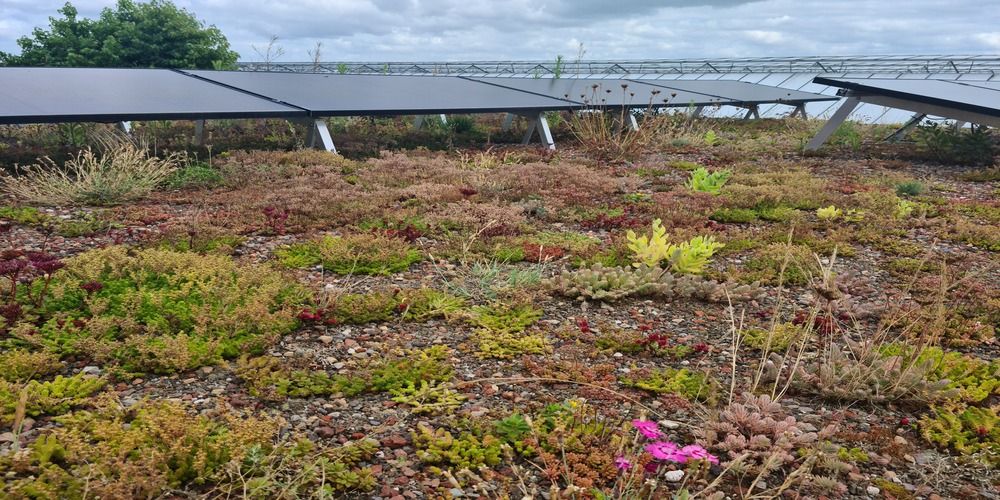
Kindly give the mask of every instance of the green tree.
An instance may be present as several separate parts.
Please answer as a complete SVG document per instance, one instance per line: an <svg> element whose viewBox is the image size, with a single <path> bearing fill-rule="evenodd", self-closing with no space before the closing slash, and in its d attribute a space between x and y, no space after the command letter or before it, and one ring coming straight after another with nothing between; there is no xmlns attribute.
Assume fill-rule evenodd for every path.
<svg viewBox="0 0 1000 500"><path fill-rule="evenodd" d="M30 36L20 37L17 42L22 51L19 56L0 52L0 64L12 66L101 67L230 69L234 68L239 54L230 49L227 39L217 27L203 23L186 10L178 7L168 0L152 0L147 3L138 3L131 0L119 0L115 9L104 8L98 19L79 18L77 9L68 2L58 11L63 17L49 17L49 29L35 28Z"/></svg>

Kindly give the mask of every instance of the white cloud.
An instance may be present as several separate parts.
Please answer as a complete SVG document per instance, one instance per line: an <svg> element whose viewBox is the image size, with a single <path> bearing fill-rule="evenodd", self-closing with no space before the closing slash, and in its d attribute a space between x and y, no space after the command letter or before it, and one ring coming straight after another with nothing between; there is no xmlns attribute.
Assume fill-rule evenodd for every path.
<svg viewBox="0 0 1000 500"><path fill-rule="evenodd" d="M786 37L782 33L777 31L755 30L747 30L742 32L748 39L765 44L772 45L780 44L786 41Z"/></svg>
<svg viewBox="0 0 1000 500"><path fill-rule="evenodd" d="M1000 32L990 32L988 33L978 33L973 36L974 39L980 42L985 45L996 49L1000 49Z"/></svg>

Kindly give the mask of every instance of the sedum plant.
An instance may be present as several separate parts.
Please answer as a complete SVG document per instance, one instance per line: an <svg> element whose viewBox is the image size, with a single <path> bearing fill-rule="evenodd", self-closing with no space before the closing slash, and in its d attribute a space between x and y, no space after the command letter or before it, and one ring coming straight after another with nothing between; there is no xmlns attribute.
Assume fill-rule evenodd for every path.
<svg viewBox="0 0 1000 500"><path fill-rule="evenodd" d="M345 275L352 274L387 275L404 271L413 264L421 260L420 252L404 240L380 234L355 234L342 236L326 236L316 240L296 244L277 250L275 254L284 266L296 268L303 268L321 264L325 268L335 273Z"/></svg>
<svg viewBox="0 0 1000 500"><path fill-rule="evenodd" d="M39 350L63 356L82 355L94 362L134 372L169 373L217 363L245 352L260 352L296 326L295 309L304 300L305 292L301 287L281 274L265 266L236 264L229 256L205 255L152 248L137 250L118 245L86 252L65 261L65 267L46 279L36 279L29 288L48 290L44 301L11 330L13 336ZM28 287L22 287L27 294L37 297Z"/></svg>
<svg viewBox="0 0 1000 500"><path fill-rule="evenodd" d="M678 245L671 244L667 238L666 230L661 224L661 219L655 219L652 224L652 232L648 235L638 235L630 230L627 234L628 248L632 251L636 261L633 265L637 267L644 266L653 267L668 263L672 271L688 274L701 274L713 254L725 245L718 242L711 236L698 236Z"/></svg>
<svg viewBox="0 0 1000 500"><path fill-rule="evenodd" d="M401 387L390 391L393 401L410 406L413 413L418 414L431 414L450 413L457 409L466 398L458 392L453 390L450 384L446 383L429 382L425 379L418 382L409 381Z"/></svg>
<svg viewBox="0 0 1000 500"><path fill-rule="evenodd" d="M615 301L630 296L657 296L668 300L675 298L694 298L709 302L717 302L726 300L727 296L734 301L744 301L756 299L762 292L758 284L739 285L734 283L718 283L699 276L689 275L675 275L657 267L649 267L641 266L636 268L606 267L598 263L591 267L572 271L566 270L550 279L547 283L550 288L565 296L583 300Z"/></svg>
<svg viewBox="0 0 1000 500"><path fill-rule="evenodd" d="M28 416L51 415L59 415L67 412L73 407L82 405L86 402L88 397L100 390L107 383L104 379L83 374L78 374L70 377L56 376L54 380L42 382L32 380L22 387L0 380L0 424L7 425L14 419L23 398L24 410Z"/></svg>
<svg viewBox="0 0 1000 500"><path fill-rule="evenodd" d="M994 468L1000 466L1000 417L997 413L997 407L986 408L974 407L959 408L951 407L934 408L933 413L923 416L919 423L921 434L928 442L952 449L963 455L971 455Z"/></svg>
<svg viewBox="0 0 1000 500"><path fill-rule="evenodd" d="M694 170L686 184L687 187L694 191L703 192L713 194L719 194L722 188L733 174L728 170L721 170L710 173L705 167L700 167Z"/></svg>
<svg viewBox="0 0 1000 500"><path fill-rule="evenodd" d="M817 216L820 220L829 221L838 219L844 216L844 212L840 209L833 205L819 208L815 211Z"/></svg>
<svg viewBox="0 0 1000 500"><path fill-rule="evenodd" d="M468 432L462 433L459 437L455 437L452 433L443 428L433 429L422 423L412 433L412 439L416 452L417 457L423 462L431 465L457 469L467 468L473 470L499 465L501 458L501 440L491 435L480 437Z"/></svg>

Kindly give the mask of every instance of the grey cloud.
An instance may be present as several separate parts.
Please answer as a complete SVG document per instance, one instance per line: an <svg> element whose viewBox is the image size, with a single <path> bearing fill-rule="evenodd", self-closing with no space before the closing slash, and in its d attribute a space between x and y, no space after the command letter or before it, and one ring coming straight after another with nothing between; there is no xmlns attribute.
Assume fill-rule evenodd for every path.
<svg viewBox="0 0 1000 500"><path fill-rule="evenodd" d="M553 59L558 53L574 59L581 42L586 52L585 59L885 54L890 53L983 53L1000 49L1000 9L985 8L978 0L912 0L902 8L897 3L872 0L831 2L826 0L695 1L620 0L616 2L589 0L310 0L275 2L248 2L244 0L174 0L179 5L223 30L244 60L257 58L250 45L262 45L274 33L286 51L283 61L304 60L316 40L324 43L324 60L458 60L481 59ZM16 50L14 40L34 26L44 26L63 2L5 0L0 5L0 50ZM88 0L75 3L83 15L93 16L113 1Z"/></svg>

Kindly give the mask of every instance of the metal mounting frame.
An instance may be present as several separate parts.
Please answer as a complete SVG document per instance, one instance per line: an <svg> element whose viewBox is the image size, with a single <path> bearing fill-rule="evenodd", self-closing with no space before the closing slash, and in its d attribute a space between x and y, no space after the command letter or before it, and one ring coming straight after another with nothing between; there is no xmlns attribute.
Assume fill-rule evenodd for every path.
<svg viewBox="0 0 1000 500"><path fill-rule="evenodd" d="M537 131L541 142L547 149L554 150L556 149L549 125L544 112L537 112L539 113L525 114L522 115L530 120L528 128L522 139L522 145L528 145Z"/></svg>
<svg viewBox="0 0 1000 500"><path fill-rule="evenodd" d="M308 130L305 142L306 147L324 150L337 154L337 151L331 135L328 129L325 119L318 118L316 119L304 120L301 122L307 126Z"/></svg>
<svg viewBox="0 0 1000 500"><path fill-rule="evenodd" d="M807 144L805 150L818 150L859 104L865 103L910 111L919 114L943 117L965 122L988 126L1000 127L1000 117L934 104L896 97L857 92L849 90L845 93L846 98L843 103L815 137Z"/></svg>

